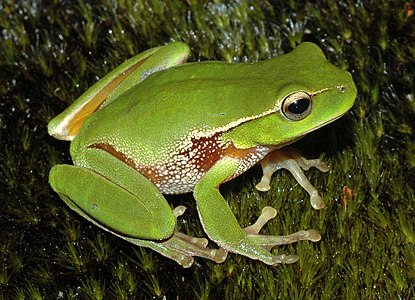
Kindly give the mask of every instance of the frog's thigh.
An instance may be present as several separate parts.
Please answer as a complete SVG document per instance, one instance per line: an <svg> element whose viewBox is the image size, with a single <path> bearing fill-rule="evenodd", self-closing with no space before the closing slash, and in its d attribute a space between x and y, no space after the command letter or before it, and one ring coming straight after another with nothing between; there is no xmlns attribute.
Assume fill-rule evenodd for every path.
<svg viewBox="0 0 415 300"><path fill-rule="evenodd" d="M175 218L171 209L164 197L149 180L137 171L106 153L104 154L94 155L94 165L88 169L66 165L58 165L52 168L50 175L50 182L52 187L72 209L91 220L95 220L101 225L119 234L137 238L156 240L167 239L173 234L175 223Z"/></svg>

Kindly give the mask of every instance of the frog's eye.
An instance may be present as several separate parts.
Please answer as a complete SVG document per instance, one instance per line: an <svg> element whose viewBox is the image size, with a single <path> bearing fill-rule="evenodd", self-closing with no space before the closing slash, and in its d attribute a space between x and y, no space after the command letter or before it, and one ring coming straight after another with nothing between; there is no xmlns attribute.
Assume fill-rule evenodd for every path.
<svg viewBox="0 0 415 300"><path fill-rule="evenodd" d="M297 92L289 95L283 100L281 112L286 118L293 121L297 121L305 118L310 114L312 105L311 100L311 96L304 92Z"/></svg>

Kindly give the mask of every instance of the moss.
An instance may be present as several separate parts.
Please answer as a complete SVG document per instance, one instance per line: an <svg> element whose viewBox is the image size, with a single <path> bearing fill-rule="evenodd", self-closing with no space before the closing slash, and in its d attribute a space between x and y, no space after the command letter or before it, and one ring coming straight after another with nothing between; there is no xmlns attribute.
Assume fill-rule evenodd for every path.
<svg viewBox="0 0 415 300"><path fill-rule="evenodd" d="M0 298L80 298L101 299L162 298L165 294L169 298L284 298L357 299L361 298L408 299L415 297L415 250L414 133L415 115L414 10L408 1L288 1L277 3L270 1L105 1L101 3L51 1L47 3L6 0L0 4L0 222ZM253 188L259 179L259 171L255 169L226 184L221 189L240 222L245 227L253 222L263 206L272 205L279 213L262 231L269 234L286 234L313 227L321 232L322 240L318 243L304 242L274 249L275 253L294 253L300 256L299 263L272 267L232 254L221 266L198 258L193 268L185 269L151 251L130 245L96 228L69 210L47 184L49 167L60 162L70 162L68 145L47 136L46 124L93 83L125 59L147 48L180 39L192 45L192 61L216 59L232 62L255 61L288 52L303 40L319 43L331 62L351 71L359 89L359 96L353 109L344 118L308 136L296 145L311 158L323 154L331 169L327 175L310 169L308 175L323 195L328 208L321 211L312 210L308 198L287 172L282 171L274 175L270 192L263 194ZM196 235L203 235L191 195L168 198L175 204L184 204L189 207L178 226L183 230Z"/></svg>

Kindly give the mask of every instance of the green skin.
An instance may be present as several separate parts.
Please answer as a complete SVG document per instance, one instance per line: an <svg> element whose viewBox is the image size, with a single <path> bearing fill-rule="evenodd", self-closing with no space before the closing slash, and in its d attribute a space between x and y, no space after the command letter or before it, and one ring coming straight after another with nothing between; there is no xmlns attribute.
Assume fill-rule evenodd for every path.
<svg viewBox="0 0 415 300"><path fill-rule="evenodd" d="M287 55L253 64L229 64L215 61L194 63L184 63L190 51L186 44L174 43L165 46L151 49L125 62L94 85L67 109L49 123L49 134L59 139L72 140L70 151L74 165L56 165L51 169L49 181L52 187L72 209L98 226L137 245L151 248L187 267L193 263L193 256L200 256L222 263L228 251L263 261L267 264L290 263L296 260L295 256L274 255L269 251L273 246L300 240L319 240L319 234L313 231L299 233L287 242L281 237L258 235L260 227L254 230L241 228L218 188L223 183L241 174L272 152L299 139L306 134L340 117L352 107L356 96L356 89L350 74L329 63L320 49L312 43L303 43ZM220 249L208 249L206 239L192 238L175 231L176 217L184 212L181 207L173 211L162 194L179 194L193 191L201 223L208 237L219 245Z"/></svg>

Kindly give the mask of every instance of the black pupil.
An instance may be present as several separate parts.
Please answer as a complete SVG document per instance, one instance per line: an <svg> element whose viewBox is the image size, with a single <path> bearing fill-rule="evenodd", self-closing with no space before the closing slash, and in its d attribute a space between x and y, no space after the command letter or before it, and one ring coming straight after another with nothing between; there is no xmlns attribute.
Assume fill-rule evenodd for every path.
<svg viewBox="0 0 415 300"><path fill-rule="evenodd" d="M308 99L302 98L304 99L299 99L292 103L288 106L288 111L293 114L301 114L305 112L308 108L310 102L309 99Z"/></svg>

